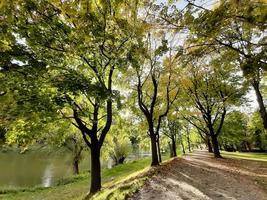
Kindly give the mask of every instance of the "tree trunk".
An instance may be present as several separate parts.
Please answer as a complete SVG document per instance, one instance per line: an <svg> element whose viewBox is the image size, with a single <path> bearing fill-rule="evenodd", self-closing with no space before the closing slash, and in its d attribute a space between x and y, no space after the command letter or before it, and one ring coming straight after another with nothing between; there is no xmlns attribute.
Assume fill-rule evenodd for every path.
<svg viewBox="0 0 267 200"><path fill-rule="evenodd" d="M173 152L172 146L171 142L168 142L168 144L170 152L170 158L174 157Z"/></svg>
<svg viewBox="0 0 267 200"><path fill-rule="evenodd" d="M209 136L205 137L207 138L207 143L208 151L209 153L213 153L213 151L212 144L211 144Z"/></svg>
<svg viewBox="0 0 267 200"><path fill-rule="evenodd" d="M172 147L173 157L177 157L176 146L176 142L174 137L172 137Z"/></svg>
<svg viewBox="0 0 267 200"><path fill-rule="evenodd" d="M74 175L78 175L79 173L79 160L75 159L74 158L73 165L73 171Z"/></svg>
<svg viewBox="0 0 267 200"><path fill-rule="evenodd" d="M120 157L118 160L117 164L123 164L125 159L125 157Z"/></svg>
<svg viewBox="0 0 267 200"><path fill-rule="evenodd" d="M158 134L157 143L157 147L159 160L160 164L162 161L160 148L159 136Z"/></svg>
<svg viewBox="0 0 267 200"><path fill-rule="evenodd" d="M181 143L180 141L182 148L183 154L187 153L185 151L185 150L183 142L181 137Z"/></svg>
<svg viewBox="0 0 267 200"><path fill-rule="evenodd" d="M259 88L259 83L258 81L254 81L253 84L252 84L255 91L257 97L257 101L259 106L261 117L263 121L264 128L267 129L267 114L266 109L264 104L262 95Z"/></svg>
<svg viewBox="0 0 267 200"><path fill-rule="evenodd" d="M80 164L83 148L84 147L80 147L76 142L75 147L74 153L75 153L73 160L73 172L75 175L79 174L79 162Z"/></svg>
<svg viewBox="0 0 267 200"><path fill-rule="evenodd" d="M189 133L187 133L187 137L188 147L189 152L191 152L191 145L190 140Z"/></svg>
<svg viewBox="0 0 267 200"><path fill-rule="evenodd" d="M100 148L98 147L98 143L97 145L93 143L92 142L91 151L91 179L90 194L93 194L97 192L101 189L101 173L100 156Z"/></svg>
<svg viewBox="0 0 267 200"><path fill-rule="evenodd" d="M157 143L156 138L154 134L155 133L150 133L151 145L152 157L152 161L151 166L155 166L159 165L158 155L157 150Z"/></svg>
<svg viewBox="0 0 267 200"><path fill-rule="evenodd" d="M249 152L251 152L252 151L251 146L252 145L248 142L246 142L246 146Z"/></svg>
<svg viewBox="0 0 267 200"><path fill-rule="evenodd" d="M213 148L214 157L217 158L222 158L221 154L220 153L219 146L217 138L217 136L213 134L211 136Z"/></svg>

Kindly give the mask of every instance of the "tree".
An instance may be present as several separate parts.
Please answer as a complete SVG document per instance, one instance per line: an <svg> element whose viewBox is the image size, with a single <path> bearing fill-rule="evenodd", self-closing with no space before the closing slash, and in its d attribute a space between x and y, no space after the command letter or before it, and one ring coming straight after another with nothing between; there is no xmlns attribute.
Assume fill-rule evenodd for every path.
<svg viewBox="0 0 267 200"><path fill-rule="evenodd" d="M205 64L195 63L190 64L188 68L186 68L184 76L183 85L184 97L183 101L185 102L184 107L187 117L183 113L184 118L194 126L201 132L205 134L206 136L211 138L214 156L218 158L221 157L219 149L218 137L221 132L227 111L230 107L237 104L242 94L242 90L238 83L238 75L234 75L228 67L232 67L228 65L218 67L220 58L219 60L210 62L209 64Z"/></svg>
<svg viewBox="0 0 267 200"><path fill-rule="evenodd" d="M266 131L263 126L262 122L262 118L260 116L258 112L255 112L251 114L250 119L248 123L248 130L253 149L259 151L265 151L267 148L267 135Z"/></svg>
<svg viewBox="0 0 267 200"><path fill-rule="evenodd" d="M6 143L6 136L10 122L7 117L3 114L1 113L5 113L9 107L8 106L8 105L12 99L12 98L9 97L6 92L3 92L2 95L0 95L0 127L0 147L3 147Z"/></svg>
<svg viewBox="0 0 267 200"><path fill-rule="evenodd" d="M205 143L209 153L213 153L213 150L212 145L210 139L210 138L207 134L198 128L196 128L198 134L203 142ZM187 120L191 120L194 121L192 118L191 119L187 119Z"/></svg>
<svg viewBox="0 0 267 200"><path fill-rule="evenodd" d="M110 133L107 137L106 143L105 145L107 150L106 150L111 158L112 158L114 165L123 164L128 155L130 151L130 139L129 139L131 135L130 133L131 129L131 125L128 121L128 117L123 118L117 114L114 118L113 125L110 131ZM124 112L120 112L121 115Z"/></svg>
<svg viewBox="0 0 267 200"><path fill-rule="evenodd" d="M188 124L187 123L185 128L186 130L185 129L187 143L188 149L188 150L191 154L192 150L190 136L190 125Z"/></svg>
<svg viewBox="0 0 267 200"><path fill-rule="evenodd" d="M237 150L240 151L244 150L247 151L252 148L251 147L247 129L248 117L246 114L239 111L231 111L225 119L225 121L224 126L223 126L221 135L219 136L221 143L221 144L226 151L233 151Z"/></svg>
<svg viewBox="0 0 267 200"><path fill-rule="evenodd" d="M263 1L253 1L247 0L241 1L231 0L229 1L221 1L212 9L200 6L196 1L189 1L183 12L183 17L181 17L181 13L175 11L172 13L179 13L178 16L170 14L169 25L173 26L179 29L187 30L189 33L186 43L188 44L186 48L188 50L190 49L191 53L197 53L205 51L207 52L214 51L228 51L228 59L222 62L232 62L239 66L248 82L253 88L256 94L260 112L265 129L267 129L267 114L261 89L261 85L262 79L267 68L266 51L266 31L267 7ZM174 19L176 19L179 18L178 23L175 23Z"/></svg>
<svg viewBox="0 0 267 200"><path fill-rule="evenodd" d="M179 136L179 132L181 132L181 125L179 121L177 120L171 120L169 119L166 121L168 130L164 130L164 135L165 135L171 140L170 145L170 153L171 157L177 157L177 136ZM180 139L181 141L181 138Z"/></svg>
<svg viewBox="0 0 267 200"><path fill-rule="evenodd" d="M84 142L80 136L80 135L71 134L70 136L66 138L64 143L62 144L68 149L69 149L72 154L73 154L72 157L73 173L76 175L79 174L79 164L81 161L83 157L82 158L82 153L85 148Z"/></svg>
<svg viewBox="0 0 267 200"><path fill-rule="evenodd" d="M180 132L179 130L178 135L178 139L180 142L181 148L182 146L182 151L184 155L186 154L184 142L183 139L184 141L184 136L183 138L184 135L181 130Z"/></svg>
<svg viewBox="0 0 267 200"><path fill-rule="evenodd" d="M140 109L144 115L146 119L148 127L148 134L150 138L151 142L152 158L151 166L158 165L161 161L159 140L160 135L159 134L160 129L163 118L167 116L171 106L175 100L177 96L178 92L177 88L173 86L172 81L171 81L174 75L172 68L175 61L172 56L171 58L165 60L165 66L161 61L161 60L168 49L167 45L167 41L163 38L160 46L157 44L156 40L153 40L153 36L149 33L145 41L144 45L139 47L137 46L135 51L133 50L131 57L133 68L135 69L137 78L137 93L138 105ZM142 57L140 56L144 56L142 62L138 61ZM145 51L143 46L148 47Z"/></svg>
<svg viewBox="0 0 267 200"><path fill-rule="evenodd" d="M137 21L137 1L125 1L101 1L65 2L49 0L45 1L35 0L28 0L15 2L11 1L5 4L3 9L5 10L3 17L9 20L8 26L4 40L7 47L4 49L8 59L4 64L3 69L9 68L15 65L18 69L39 67L45 70L44 76L48 79L42 85L40 91L48 89L46 96L50 96L63 118L72 120L72 124L79 129L84 140L91 151L91 184L90 193L92 194L101 189L100 158L100 150L112 123L112 105L115 98L119 93L113 89L113 79L115 78L117 69L122 69L126 66L127 60L127 46L133 38L134 34L141 32L135 25ZM19 57L26 57L23 61L15 64L11 62L10 56L16 49L15 47L22 47L17 49ZM8 43L12 37L12 43ZM32 60L36 62L28 62Z"/></svg>
<svg viewBox="0 0 267 200"><path fill-rule="evenodd" d="M110 156L113 160L115 164L115 165L122 164L123 164L129 152L129 143L126 138L124 138L120 136L119 138L115 137L113 137L113 145L114 147L109 152Z"/></svg>
<svg viewBox="0 0 267 200"><path fill-rule="evenodd" d="M81 136L77 131L71 124L66 121L55 116L49 120L48 118L44 118L44 116L37 114L31 114L23 118L21 117L9 123L8 129L6 131L6 137L5 137L7 145L16 145L24 151L30 148L35 145L38 145L42 147L46 147L54 149L58 148L63 147L69 150L71 154L73 171L74 175L79 174L79 164L82 159L82 153L85 148L85 145Z"/></svg>
<svg viewBox="0 0 267 200"><path fill-rule="evenodd" d="M6 129L4 127L0 127L0 146L3 146L4 145L6 140L6 135L5 137L6 133Z"/></svg>

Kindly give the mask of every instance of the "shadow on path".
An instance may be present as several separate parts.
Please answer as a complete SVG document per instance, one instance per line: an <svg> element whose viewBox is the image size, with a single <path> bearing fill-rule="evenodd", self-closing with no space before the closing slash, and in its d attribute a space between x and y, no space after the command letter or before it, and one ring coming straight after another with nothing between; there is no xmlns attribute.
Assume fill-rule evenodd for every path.
<svg viewBox="0 0 267 200"><path fill-rule="evenodd" d="M167 164L160 166L157 174L153 175L146 183L134 196L129 199L134 200L212 200L267 200L267 193L265 189L255 181L258 177L267 181L267 165L260 162L235 160L236 159L216 159L212 157L212 154L207 153L204 151L197 151L192 154L174 160Z"/></svg>

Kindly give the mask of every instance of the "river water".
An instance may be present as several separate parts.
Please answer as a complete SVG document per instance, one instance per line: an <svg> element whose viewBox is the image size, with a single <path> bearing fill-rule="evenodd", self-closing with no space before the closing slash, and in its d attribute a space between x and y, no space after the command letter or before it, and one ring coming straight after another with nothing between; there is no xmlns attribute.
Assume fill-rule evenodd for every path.
<svg viewBox="0 0 267 200"><path fill-rule="evenodd" d="M0 188L10 188L29 187L38 185L40 186L47 187L51 186L57 182L58 180L72 175L71 154L66 152L64 153L56 154L41 152L36 151L22 154L11 151L6 152L0 152ZM89 153L85 152L84 158L80 165L80 170L82 171L89 170L90 165L89 158Z"/></svg>
<svg viewBox="0 0 267 200"><path fill-rule="evenodd" d="M59 180L70 176L73 174L71 154L69 151L60 151L60 153L55 152L51 153L36 150L28 152L22 154L14 151L0 152L0 189L24 188L27 187L38 186L47 187L52 186L58 182ZM83 154L83 159L79 166L81 172L90 170L90 159L89 152L85 151ZM143 157L149 156L149 154L141 153L143 154L132 154L128 156L126 160L134 160ZM102 161L102 167L108 168L112 168L112 161L110 158L108 161Z"/></svg>

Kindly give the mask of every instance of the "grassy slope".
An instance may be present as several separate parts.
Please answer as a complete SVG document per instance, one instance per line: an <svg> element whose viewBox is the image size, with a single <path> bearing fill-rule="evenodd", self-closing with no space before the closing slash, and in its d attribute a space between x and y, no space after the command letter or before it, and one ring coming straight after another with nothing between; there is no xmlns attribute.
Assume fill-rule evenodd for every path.
<svg viewBox="0 0 267 200"><path fill-rule="evenodd" d="M251 153L235 152L227 152L223 151L222 154L223 157L230 158L244 159L258 161L266 161L267 163L267 153Z"/></svg>
<svg viewBox="0 0 267 200"><path fill-rule="evenodd" d="M89 176L86 174L82 174L75 178L69 178L64 181L67 182L71 182L64 185L60 185L55 187L47 188L44 189L40 188L27 189L23 192L19 191L20 192L9 193L0 195L0 199L11 200L61 200L80 199L81 196L85 196L89 189ZM115 167L111 169L104 169L102 173L103 185L105 188L115 183L120 180L124 179L128 176L133 175L137 172L146 168L150 165L151 160L150 158L146 158L141 160L135 161L121 165ZM163 156L163 159L166 160L168 156ZM137 185L140 184L138 181Z"/></svg>

